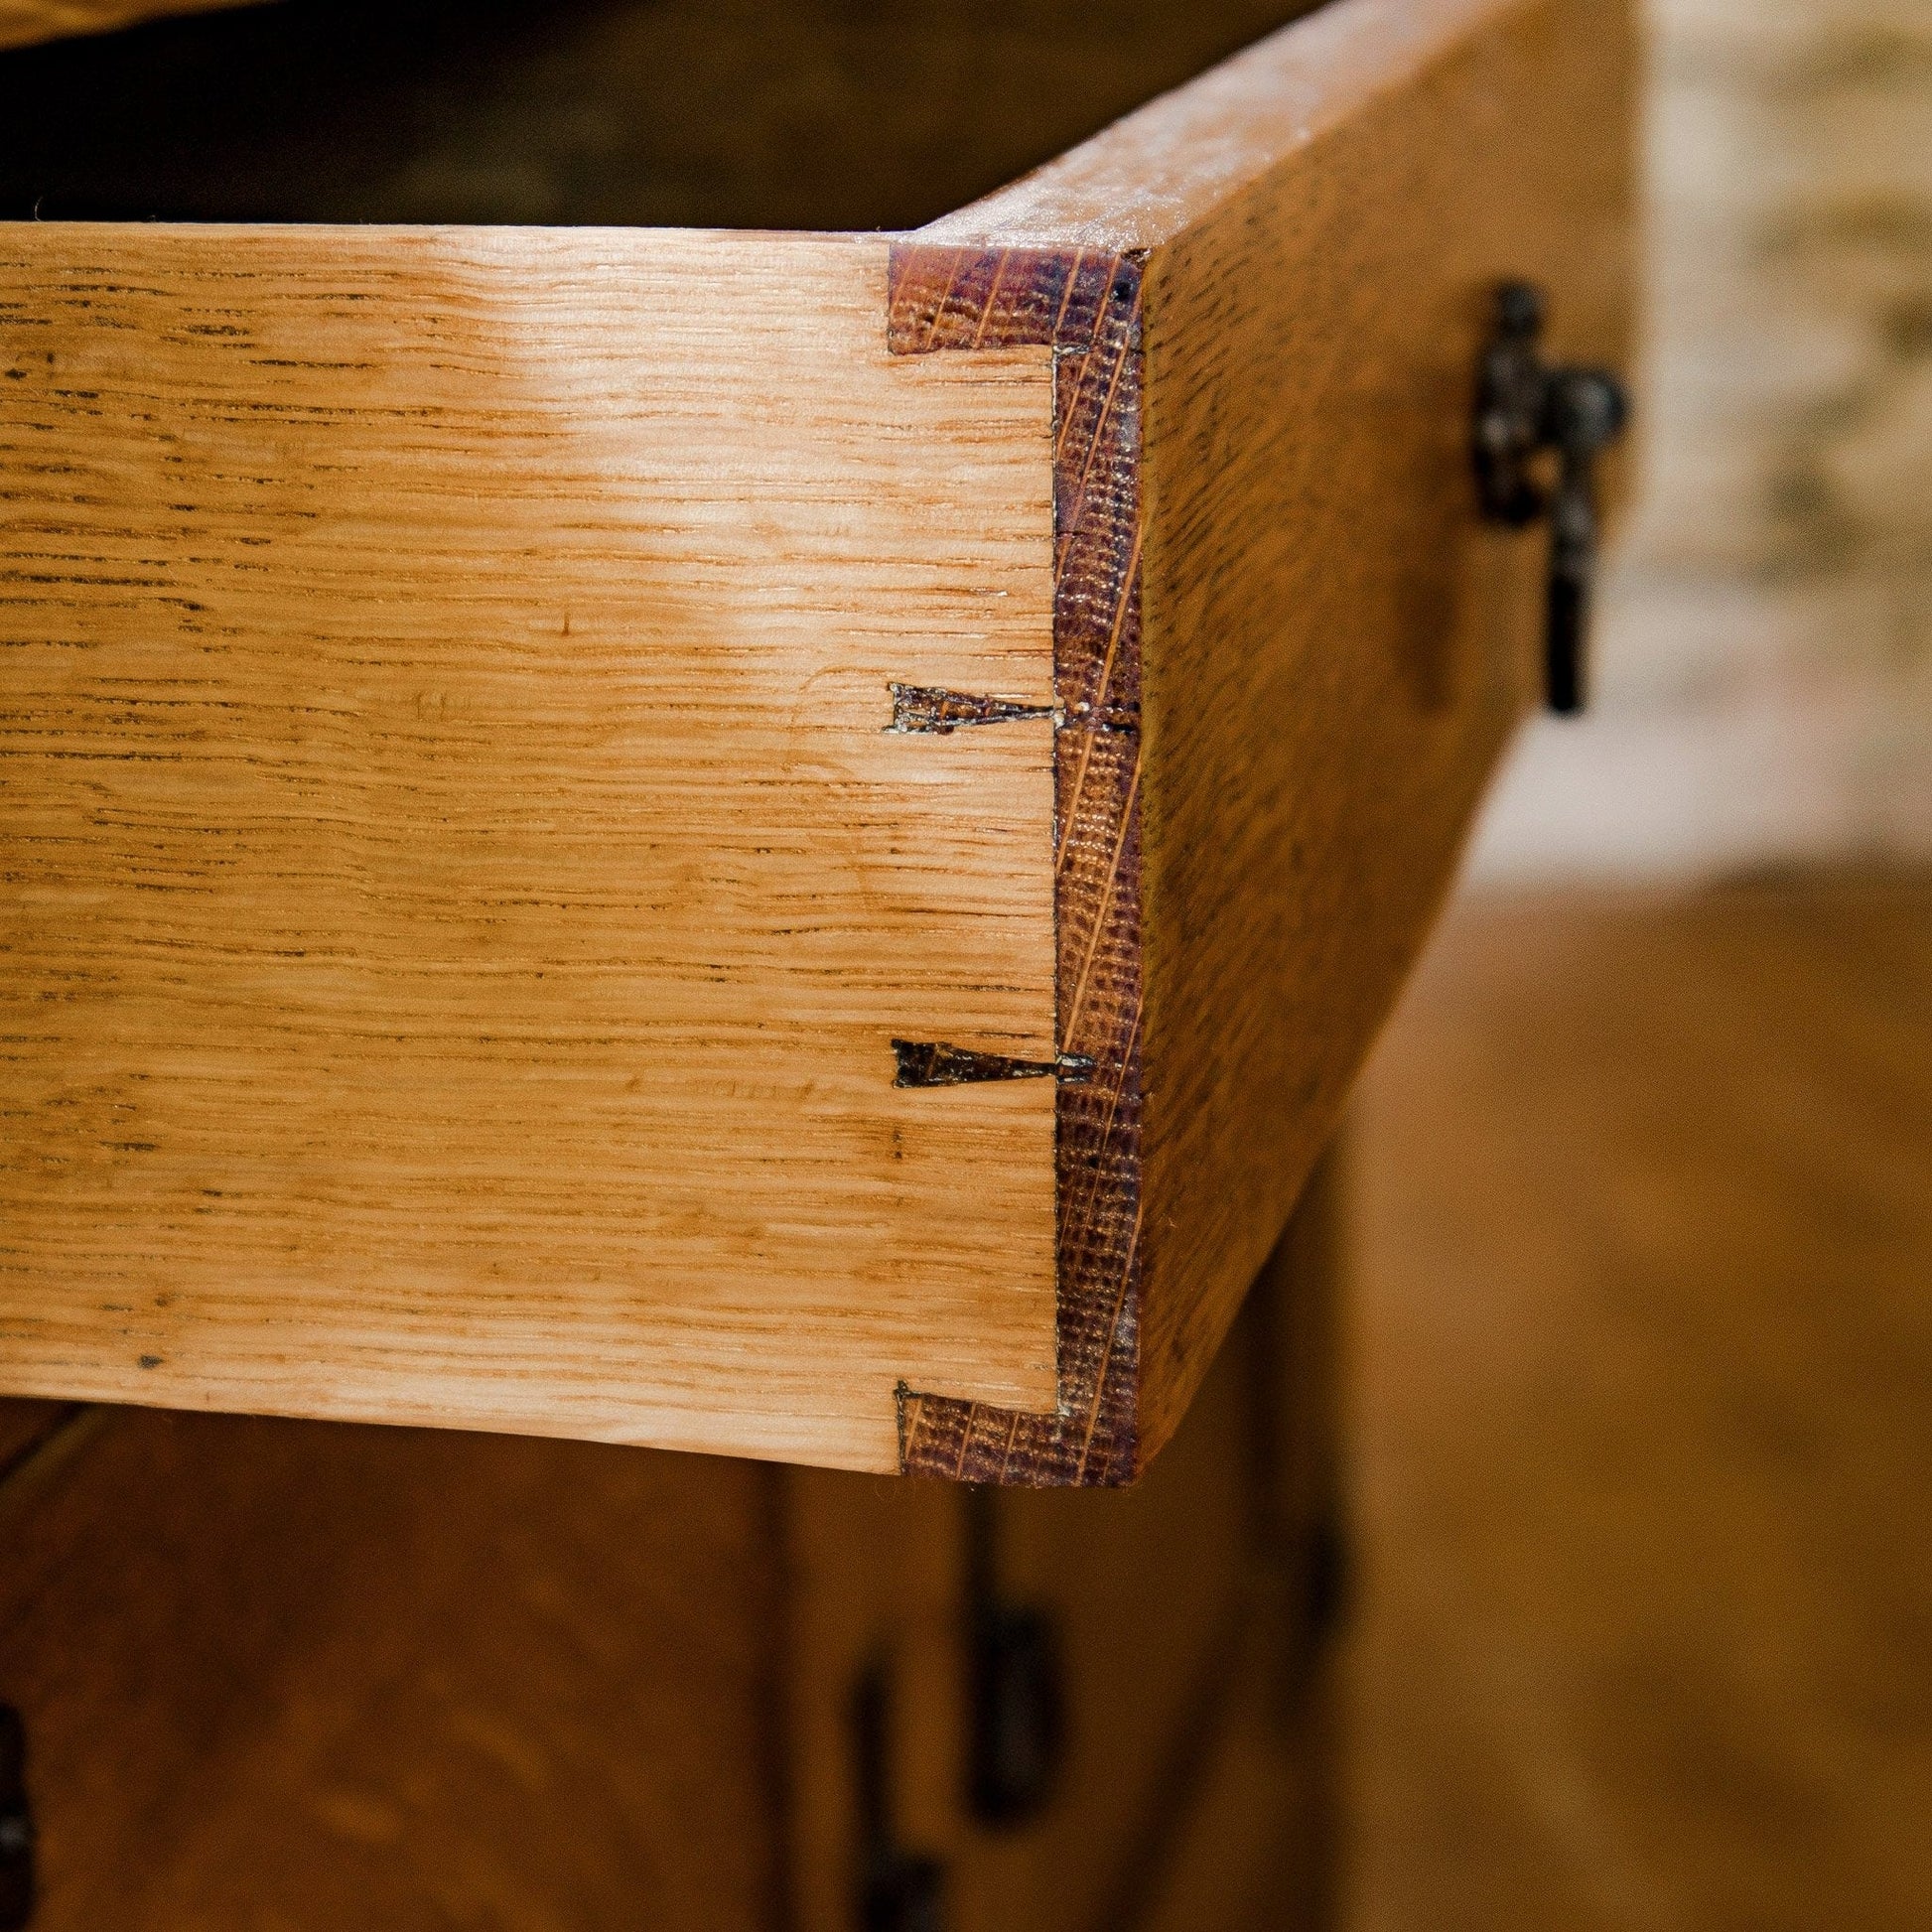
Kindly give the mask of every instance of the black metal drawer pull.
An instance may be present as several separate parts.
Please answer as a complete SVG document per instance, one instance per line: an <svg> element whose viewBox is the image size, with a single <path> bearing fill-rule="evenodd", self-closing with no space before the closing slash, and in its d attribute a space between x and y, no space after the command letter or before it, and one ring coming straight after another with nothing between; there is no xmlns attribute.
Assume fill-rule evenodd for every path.
<svg viewBox="0 0 1932 1932"><path fill-rule="evenodd" d="M0 1932L20 1932L32 1919L35 1901L35 1832L25 1784L25 1731L19 1713L9 1707L0 1707Z"/></svg>
<svg viewBox="0 0 1932 1932"><path fill-rule="evenodd" d="M1065 1702L1060 1634L1046 1609L1011 1599L999 1579L997 1496L993 1489L977 1485L967 1494L967 1640L969 1645L971 1732L968 1784L973 1816L984 1825L1011 1829L1032 1822L1048 1804L1058 1781L1065 1749Z"/></svg>
<svg viewBox="0 0 1932 1932"><path fill-rule="evenodd" d="M1630 412L1627 391L1614 373L1589 365L1547 365L1539 351L1547 305L1542 291L1527 283L1508 283L1497 292L1494 331L1481 360L1473 453L1484 515L1518 529L1549 513L1552 531L1547 597L1546 692L1549 709L1564 714L1579 712L1586 702L1587 629L1598 535L1596 457L1622 434ZM1548 451L1558 458L1553 489L1537 479L1536 460Z"/></svg>
<svg viewBox="0 0 1932 1932"><path fill-rule="evenodd" d="M900 1843L891 1781L894 1676L890 1659L882 1652L864 1671L855 1689L852 1714L855 1745L861 1844L856 1917L860 1932L947 1932L946 1869L936 1858Z"/></svg>

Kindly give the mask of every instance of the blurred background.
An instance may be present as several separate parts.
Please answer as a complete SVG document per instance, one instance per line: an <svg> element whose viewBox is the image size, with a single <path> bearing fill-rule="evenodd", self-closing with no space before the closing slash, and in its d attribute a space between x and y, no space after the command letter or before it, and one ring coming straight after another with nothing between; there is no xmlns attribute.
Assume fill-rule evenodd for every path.
<svg viewBox="0 0 1932 1932"><path fill-rule="evenodd" d="M1919 0L1650 0L1648 341L1641 484L1608 587L1593 716L1584 725L1545 723L1531 733L1495 798L1470 868L1476 882L1687 878L1811 861L1923 861L1932 856L1932 7Z"/></svg>
<svg viewBox="0 0 1932 1932"><path fill-rule="evenodd" d="M1451 915L1382 1045L1358 1107L1356 1179L1364 1223L1354 1326L1355 1504L1363 1567L1352 1652L1351 1917L1359 1932L1530 1928L1885 1928L1932 1925L1932 7L1923 0L1651 0L1649 332L1640 485L1606 586L1592 713L1532 726L1492 799Z"/></svg>

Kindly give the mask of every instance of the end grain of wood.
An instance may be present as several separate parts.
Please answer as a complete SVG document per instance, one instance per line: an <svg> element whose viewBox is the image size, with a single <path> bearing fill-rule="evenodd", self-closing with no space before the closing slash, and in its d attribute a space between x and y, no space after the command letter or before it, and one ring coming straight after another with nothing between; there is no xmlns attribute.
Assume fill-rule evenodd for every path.
<svg viewBox="0 0 1932 1932"><path fill-rule="evenodd" d="M1156 1451L1178 1420L1338 1118L1349 1086L1435 917L1489 771L1538 687L1541 544L1482 526L1467 480L1467 392L1497 283L1526 276L1551 289L1562 352L1624 365L1631 345L1634 50L1632 10L1596 0L1338 0L1010 188L919 232L918 244L958 268L951 299L978 274L1010 307L1019 264L1051 242L1076 262L1132 259L1144 273L1144 400L1135 424L1136 530L1130 594L1138 758L1121 848L1138 852L1134 1053L1144 1109L1121 1218L1135 1230L1120 1292L1100 1295L1134 1352L1126 1409L1137 1464Z"/></svg>
<svg viewBox="0 0 1932 1932"><path fill-rule="evenodd" d="M1478 791L1534 687L1541 546L1479 526L1466 470L1467 386L1496 281L1527 274L1552 288L1561 350L1621 361L1629 324L1629 12L1589 0L1340 0L1005 193L909 237L609 230L19 226L0 260L8 494L23 513L8 630L7 863L23 886L8 929L9 1304L0 1372L13 1390L571 1433L1034 1483L1129 1481L1172 1432L1276 1237L1446 890ZM898 1041L967 1066L1087 1076L894 1086Z"/></svg>

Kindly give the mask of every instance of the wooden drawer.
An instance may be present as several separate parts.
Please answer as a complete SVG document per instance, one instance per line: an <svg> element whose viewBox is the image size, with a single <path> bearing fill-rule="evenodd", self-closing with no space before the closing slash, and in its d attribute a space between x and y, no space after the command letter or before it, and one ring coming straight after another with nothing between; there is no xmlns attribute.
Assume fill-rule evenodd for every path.
<svg viewBox="0 0 1932 1932"><path fill-rule="evenodd" d="M975 10L727 10L586 1L470 54L338 53L317 5L227 14L0 62L0 202L55 217L0 227L0 867L1 1391L559 1435L1006 1481L1102 1484L1131 1478L1173 1430L1298 1190L1443 894L1481 784L1534 688L1543 538L1482 523L1469 475L1471 377L1497 282L1527 276L1550 289L1558 349L1617 363L1628 327L1631 37L1624 7L1599 0L1336 0L959 212L888 232L855 231L997 165L996 180L1296 9L1282 3ZM454 153L407 141L433 99L457 118Z"/></svg>

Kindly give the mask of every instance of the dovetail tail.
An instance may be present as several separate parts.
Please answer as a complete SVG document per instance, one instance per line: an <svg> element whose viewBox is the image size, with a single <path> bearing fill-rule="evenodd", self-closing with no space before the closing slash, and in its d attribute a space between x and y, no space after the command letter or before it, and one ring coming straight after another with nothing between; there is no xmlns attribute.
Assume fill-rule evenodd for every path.
<svg viewBox="0 0 1932 1932"><path fill-rule="evenodd" d="M1063 1054L1052 1060L1031 1060L963 1048L940 1042L917 1042L895 1038L892 1043L897 1059L896 1087L919 1088L1029 1079L1056 1078L1063 1084L1080 1084L1090 1077L1095 1063L1085 1056Z"/></svg>
<svg viewBox="0 0 1932 1932"><path fill-rule="evenodd" d="M954 692L895 682L891 685L894 702L892 732L945 735L964 727L1037 720L1051 720L1056 716L1052 705Z"/></svg>

